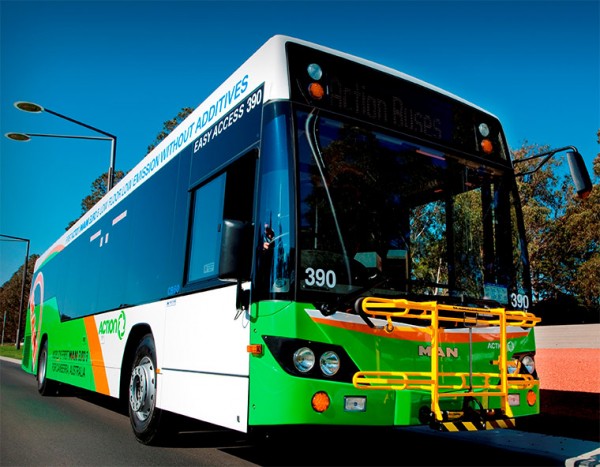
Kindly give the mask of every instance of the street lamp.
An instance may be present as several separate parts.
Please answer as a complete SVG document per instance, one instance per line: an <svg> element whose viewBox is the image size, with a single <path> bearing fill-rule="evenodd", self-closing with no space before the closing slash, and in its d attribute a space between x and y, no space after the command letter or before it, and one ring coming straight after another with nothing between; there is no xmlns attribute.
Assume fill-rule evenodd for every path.
<svg viewBox="0 0 600 467"><path fill-rule="evenodd" d="M26 278L27 272L30 243L29 239L0 234L0 236L8 239L12 241L17 241L26 242L26 252L24 265L23 269L22 282L21 295L19 309L18 322L16 334L16 349L19 350L20 348L20 331L24 298Z"/></svg>
<svg viewBox="0 0 600 467"><path fill-rule="evenodd" d="M112 141L112 139L108 137L81 136L77 135L67 135L51 134L29 133L25 133L9 132L4 135L9 139L20 142L25 142L30 141L32 137L50 137L59 138L76 139L97 140L101 140Z"/></svg>
<svg viewBox="0 0 600 467"><path fill-rule="evenodd" d="M18 101L14 103L16 108L25 112L36 113L46 112L99 133L104 135L108 138L99 138L79 136L57 135L37 134L9 133L5 135L11 139L17 141L29 141L29 136L45 136L67 138L92 139L104 139L111 140L111 153L110 162L107 180L107 191L111 190L114 184L114 170L116 159L116 147L117 137L111 134L89 125L66 116L54 111L31 102Z"/></svg>

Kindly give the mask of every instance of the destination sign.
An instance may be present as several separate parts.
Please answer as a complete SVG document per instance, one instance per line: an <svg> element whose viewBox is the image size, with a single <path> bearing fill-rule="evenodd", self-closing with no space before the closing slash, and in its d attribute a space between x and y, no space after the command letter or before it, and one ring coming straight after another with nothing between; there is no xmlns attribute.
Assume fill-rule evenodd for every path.
<svg viewBox="0 0 600 467"><path fill-rule="evenodd" d="M504 148L500 124L497 119L489 114L426 86L346 59L289 42L287 47L291 86L291 96L293 100L329 110L428 141L476 155L498 159ZM484 137L476 130L483 122L487 125L494 152L483 156L480 143ZM311 82L317 82L325 88L322 96L312 97L308 91ZM322 71L322 76L317 81L309 76L307 69L310 64L317 64Z"/></svg>

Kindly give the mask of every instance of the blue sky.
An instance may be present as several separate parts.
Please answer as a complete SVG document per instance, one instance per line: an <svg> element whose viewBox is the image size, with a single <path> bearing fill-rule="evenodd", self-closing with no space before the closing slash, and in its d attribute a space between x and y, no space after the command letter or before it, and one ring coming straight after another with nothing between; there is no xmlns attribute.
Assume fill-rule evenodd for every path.
<svg viewBox="0 0 600 467"><path fill-rule="evenodd" d="M492 112L502 120L511 150L519 148L525 142L556 147L575 145L584 156L589 169L599 150L596 133L600 126L600 2L577 0L560 1L308 1L45 1L0 1L0 133L19 132L100 136L84 128L47 113L28 114L13 107L15 101L31 101L118 137L116 169L128 171L143 157L165 121L175 116L182 107L195 107L273 34L285 34L308 40L381 63L448 90ZM91 192L91 183L109 167L110 142L40 138L22 144L2 137L0 149L0 234L30 239L30 254L42 254L81 213L81 200ZM25 243L0 241L0 284L4 284L25 260Z"/></svg>

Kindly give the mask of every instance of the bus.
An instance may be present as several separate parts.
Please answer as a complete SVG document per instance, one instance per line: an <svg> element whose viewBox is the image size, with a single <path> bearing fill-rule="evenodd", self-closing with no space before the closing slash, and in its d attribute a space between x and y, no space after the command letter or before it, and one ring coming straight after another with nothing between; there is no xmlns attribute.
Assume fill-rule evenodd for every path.
<svg viewBox="0 0 600 467"><path fill-rule="evenodd" d="M32 281L26 321L22 369L36 376L39 394L55 394L61 383L121 399L127 406L136 440L153 445L171 430L172 413L245 433L291 428L332 427L385 428L424 425L443 431L472 431L514 427L517 418L539 413L540 405L534 327L541 320L531 313L532 288L515 172L501 124L494 115L450 93L385 66L303 40L277 34L267 41L37 260Z"/></svg>

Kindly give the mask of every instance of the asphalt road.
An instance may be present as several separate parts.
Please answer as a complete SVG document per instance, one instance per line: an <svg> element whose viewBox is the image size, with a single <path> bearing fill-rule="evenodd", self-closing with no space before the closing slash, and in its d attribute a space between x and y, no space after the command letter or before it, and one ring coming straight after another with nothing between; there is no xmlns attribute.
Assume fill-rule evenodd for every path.
<svg viewBox="0 0 600 467"><path fill-rule="evenodd" d="M194 421L183 420L183 431L167 445L160 447L149 447L139 444L133 436L128 419L113 399L81 391L70 390L58 397L38 396L34 377L23 372L18 364L0 359L0 466L103 466L136 465L150 466L255 465L267 466L278 465L447 465L476 466L497 465L574 465L576 456L593 457L600 463L600 446L597 442L516 430L453 434L436 433L428 428L402 429L381 433L356 431L338 432L332 430L284 436L259 443L243 434Z"/></svg>

